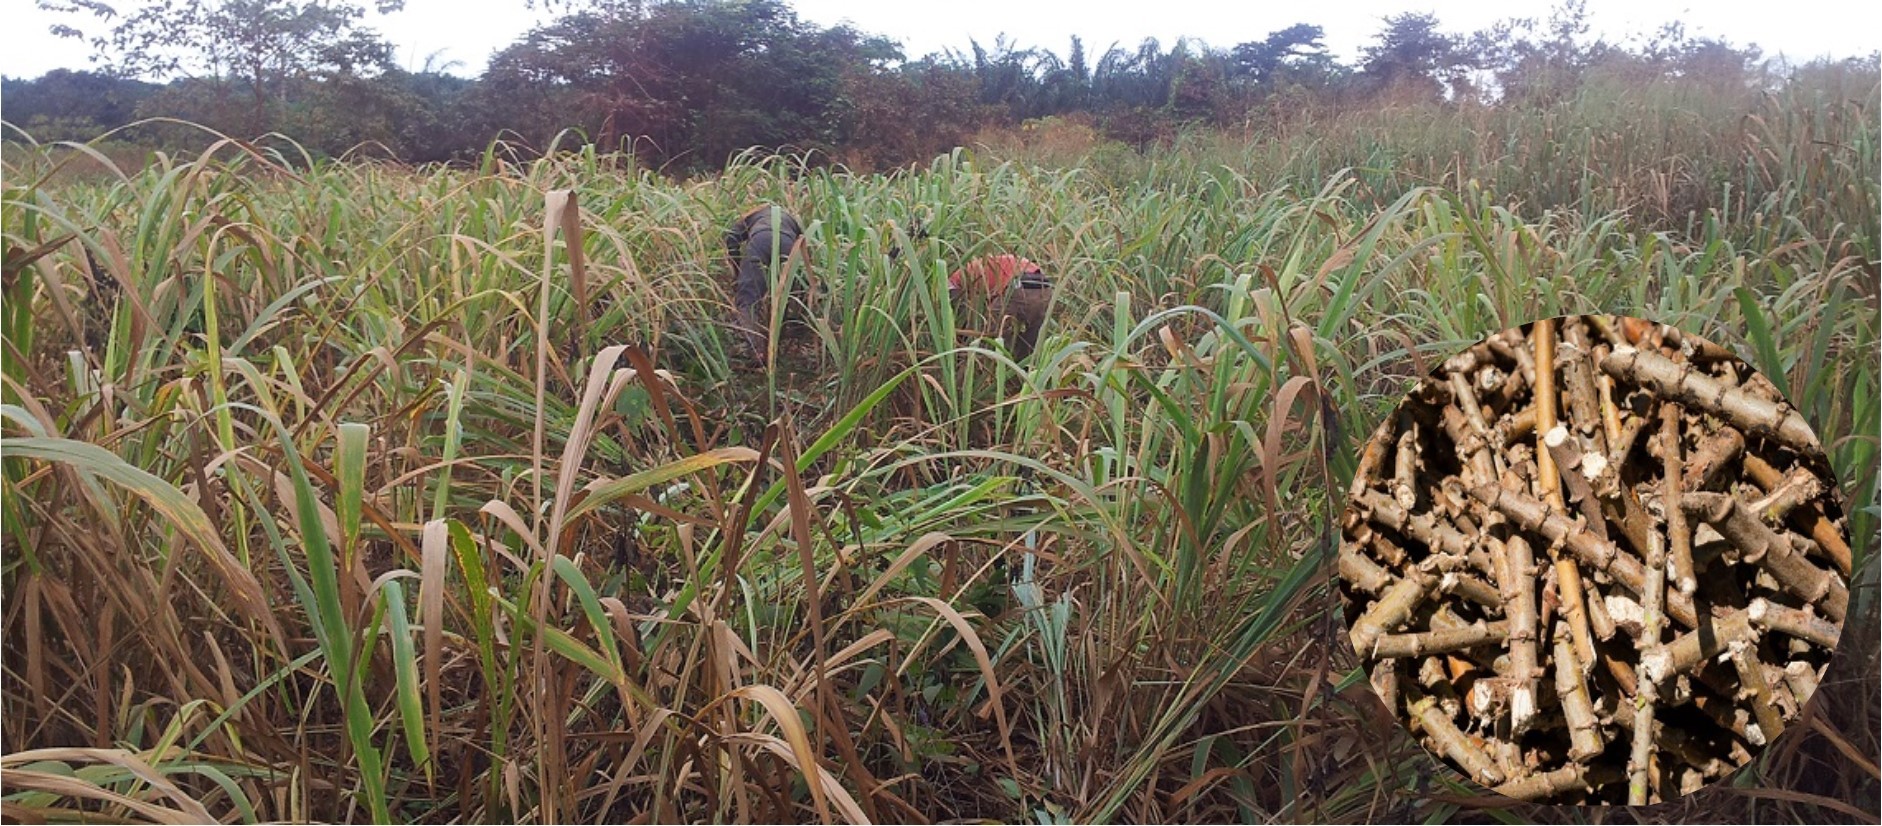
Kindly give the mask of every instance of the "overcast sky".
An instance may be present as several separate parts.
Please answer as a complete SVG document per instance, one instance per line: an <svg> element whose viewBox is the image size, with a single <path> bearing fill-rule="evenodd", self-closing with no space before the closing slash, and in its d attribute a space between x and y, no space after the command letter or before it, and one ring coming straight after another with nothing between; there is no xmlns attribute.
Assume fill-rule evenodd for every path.
<svg viewBox="0 0 1882 826"><path fill-rule="evenodd" d="M1065 55L1071 35L1081 35L1093 60L1114 42L1133 48L1145 37L1157 37L1166 47L1181 35L1221 47L1254 40L1298 22L1323 26L1330 49L1343 61L1352 62L1380 30L1383 16L1404 11L1433 11L1446 31L1465 34L1510 16L1546 18L1553 0L1454 0L1441 4L1428 0L1337 0L1301 5L1224 0L1070 1L967 0L915 3L892 0L792 0L802 18L828 26L847 19L859 29L899 40L910 59L949 48L966 51L971 37L989 46L1002 32L1022 47L1043 46ZM1853 57L1882 48L1882 3L1816 0L1746 3L1712 0L1587 0L1593 29L1614 41L1651 33L1667 20L1683 20L1690 35L1722 37L1738 45L1756 43L1769 55L1781 52L1797 63L1818 56ZM400 64L416 69L430 56L463 64L452 71L474 76L493 53L548 17L528 9L525 0L408 0L404 11L371 19L374 26L397 47ZM87 68L88 50L77 42L51 37L47 27L62 17L40 11L32 0L0 0L8 34L0 39L0 74L31 78L54 68Z"/></svg>

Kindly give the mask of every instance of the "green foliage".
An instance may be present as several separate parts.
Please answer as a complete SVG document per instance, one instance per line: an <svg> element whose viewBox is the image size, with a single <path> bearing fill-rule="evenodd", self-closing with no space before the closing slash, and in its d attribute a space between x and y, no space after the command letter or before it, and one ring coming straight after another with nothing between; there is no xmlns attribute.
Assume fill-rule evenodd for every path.
<svg viewBox="0 0 1882 826"><path fill-rule="evenodd" d="M67 97L103 90L108 107L89 117L98 127L79 138L86 140L131 122L130 105L139 117L170 117L246 139L272 131L293 135L327 154L339 155L364 144L377 144L379 152L413 160L441 158L435 147L463 146L465 138L438 127L438 104L450 95L412 83L412 75L392 69L392 47L362 23L367 10L360 3L329 0L190 0L186 2L70 3L42 0L40 5L62 10L90 11L111 24L107 32L89 37L98 57L110 66L110 75L51 72L28 89L27 117L15 117L10 87L8 117L39 141L67 139L59 132L76 126L56 121L34 124L35 109L97 108ZM200 129L157 126L139 130L137 138L159 146L199 149L206 141ZM382 13L402 8L402 2L382 0L374 5ZM162 87L126 78L169 80Z"/></svg>
<svg viewBox="0 0 1882 826"><path fill-rule="evenodd" d="M633 154L635 163L679 176L717 169L752 147L868 170L915 164L984 138L983 130L1011 129L1049 117L1077 121L1137 150L1172 144L1188 129L1238 126L1260 133L1332 113L1355 114L1400 106L1447 105L1460 112L1483 104L1525 110L1569 104L1616 79L1639 87L1673 79L1716 98L1781 84L1792 67L1758 63L1758 49L1689 36L1677 22L1627 46L1589 39L1585 4L1567 0L1542 23L1530 18L1506 19L1468 37L1445 31L1430 13L1391 16L1357 67L1344 66L1327 54L1319 26L1299 23L1224 49L1190 39L1111 46L1093 61L1077 37L1066 55L1000 38L910 60L889 40L842 25L827 28L801 20L785 0L710 0L545 2L560 18L518 37L474 80L450 76L446 65L407 73L391 66L388 46L364 25L361 4L336 0L189 0L131 3L94 45L118 72L173 79L163 86L120 90L143 117L168 117L210 130L156 125L118 136L158 148L192 153L221 136L289 135L314 157L387 156L410 162L474 162L494 137L524 158L585 145ZM88 137L126 122L125 105L83 102L103 80L51 75L27 90L27 105L12 122L38 141ZM38 0L44 7L104 13L123 5L93 0Z"/></svg>
<svg viewBox="0 0 1882 826"><path fill-rule="evenodd" d="M1441 98L1446 88L1463 82L1465 73L1473 66L1473 58L1465 52L1458 37L1440 31L1437 18L1431 13L1407 12L1386 17L1377 42L1362 49L1362 71L1376 88L1394 95L1403 94L1414 100L1434 101Z"/></svg>
<svg viewBox="0 0 1882 826"><path fill-rule="evenodd" d="M41 6L55 11L86 12L110 24L109 31L89 36L67 25L56 31L61 35L89 40L99 57L109 60L115 74L137 77L212 77L246 85L259 99L278 89L278 84L294 77L323 73L349 74L382 66L390 59L390 48L373 31L360 25L366 11L359 3L342 0L135 0L126 3L90 0L36 0ZM403 0L375 0L375 8L382 13L402 9Z"/></svg>
<svg viewBox="0 0 1882 826"><path fill-rule="evenodd" d="M86 141L132 122L138 106L158 90L158 85L97 72L55 69L38 78L4 78L6 120L42 141L76 140Z"/></svg>
<svg viewBox="0 0 1882 826"><path fill-rule="evenodd" d="M843 76L901 56L892 43L842 27L827 29L805 23L782 1L684 0L635 9L581 11L531 33L494 57L484 79L483 94L505 102L531 100L555 113L521 134L541 146L564 127L580 127L603 147L630 146L655 164L675 163L681 170L718 167L734 154L752 146L831 149L837 141Z"/></svg>
<svg viewBox="0 0 1882 826"><path fill-rule="evenodd" d="M1337 72L1337 65L1323 43L1324 31L1319 25L1296 24L1271 34L1262 41L1242 43L1230 50L1232 74L1269 90L1279 89L1290 83L1322 85Z"/></svg>

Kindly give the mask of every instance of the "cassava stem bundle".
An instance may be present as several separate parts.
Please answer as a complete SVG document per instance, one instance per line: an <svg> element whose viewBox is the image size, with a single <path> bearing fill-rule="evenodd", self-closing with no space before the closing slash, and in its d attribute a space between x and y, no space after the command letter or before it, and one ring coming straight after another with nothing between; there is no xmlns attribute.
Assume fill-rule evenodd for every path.
<svg viewBox="0 0 1882 826"><path fill-rule="evenodd" d="M1353 641L1383 699L1427 746L1472 778L1512 797L1553 802L1647 804L1671 799L1734 771L1796 718L1826 666L1848 607L1848 544L1834 480L1809 428L1770 383L1708 341L1637 320L1584 317L1539 321L1526 331L1506 331L1446 361L1373 436L1354 480L1339 568Z"/></svg>

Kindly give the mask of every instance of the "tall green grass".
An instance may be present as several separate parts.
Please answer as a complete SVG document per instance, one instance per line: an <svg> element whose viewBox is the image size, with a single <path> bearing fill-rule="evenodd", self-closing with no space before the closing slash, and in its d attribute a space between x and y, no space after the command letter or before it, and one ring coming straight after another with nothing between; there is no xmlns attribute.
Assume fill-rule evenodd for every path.
<svg viewBox="0 0 1882 826"><path fill-rule="evenodd" d="M1354 684L1325 590L1336 513L1355 447L1416 375L1480 335L1548 315L1599 311L1650 315L1725 342L1776 377L1823 435L1846 494L1863 576L1871 576L1877 509L1876 147L1873 80L1853 99L1759 101L1760 154L1726 208L1680 223L1602 187L1649 169L1731 167L1733 148L1682 132L1651 141L1631 106L1677 121L1685 103L1587 98L1557 113L1489 115L1515 138L1434 112L1399 112L1299 144L1207 144L1073 165L950 154L919 170L862 178L788 157L745 157L715 179L674 184L581 149L525 163L494 147L478 170L304 164L291 148L230 143L93 183L42 183L84 151L7 157L4 405L7 815L23 817L448 820L1080 820L1445 818L1465 789L1406 756ZM803 332L758 366L731 337L719 228L760 199L785 204L805 221ZM945 298L946 272L996 249L1042 260L1059 284L1051 324L1032 359L1017 365ZM1834 799L1801 793L1719 810L1782 817ZM1476 130L1467 164L1444 147Z"/></svg>

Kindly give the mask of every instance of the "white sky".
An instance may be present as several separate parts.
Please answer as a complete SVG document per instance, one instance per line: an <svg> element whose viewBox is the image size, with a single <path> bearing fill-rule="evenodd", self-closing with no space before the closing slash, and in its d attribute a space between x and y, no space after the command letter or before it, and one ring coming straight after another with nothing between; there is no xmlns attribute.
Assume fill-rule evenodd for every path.
<svg viewBox="0 0 1882 826"><path fill-rule="evenodd" d="M1222 0L1151 0L1133 3L1114 0L947 0L939 3L890 0L792 0L801 18L826 26L848 19L859 29L900 41L911 60L949 47L966 53L971 37L989 47L1002 32L1022 47L1044 46L1064 56L1074 33L1081 36L1093 63L1114 41L1132 49L1145 37L1157 37L1166 48L1179 36L1193 36L1220 48L1260 38L1297 22L1321 25L1334 55L1350 64L1379 31L1383 16L1404 11L1434 11L1445 31L1466 34L1508 17L1546 18L1554 0L1340 0L1300 5ZM1712 0L1587 0L1593 29L1613 41L1652 33L1664 22L1683 18L1689 35L1723 37L1738 45L1757 43L1767 56L1782 52L1797 63L1816 56L1851 57L1882 49L1882 3L1841 0L1787 0L1755 3ZM493 53L548 16L528 9L525 0L408 0L404 11L373 19L373 25L397 46L399 63L416 70L430 54L463 63L455 72L474 76ZM32 0L0 0L6 33L0 40L0 74L31 78L54 68L87 68L89 50L78 42L52 37L46 29L61 17L40 11ZM96 27L90 18L67 16L72 20Z"/></svg>

